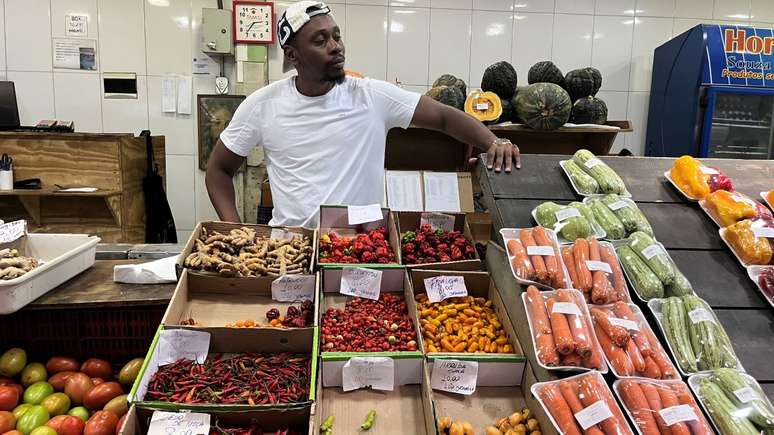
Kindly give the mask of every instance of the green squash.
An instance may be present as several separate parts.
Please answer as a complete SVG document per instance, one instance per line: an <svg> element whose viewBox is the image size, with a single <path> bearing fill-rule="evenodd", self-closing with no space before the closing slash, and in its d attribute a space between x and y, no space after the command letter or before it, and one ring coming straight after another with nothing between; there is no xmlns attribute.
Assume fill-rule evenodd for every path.
<svg viewBox="0 0 774 435"><path fill-rule="evenodd" d="M463 80L458 78L453 75L449 74L444 74L435 80L432 87L443 86L453 86L459 89L464 98L467 94L467 88L466 84Z"/></svg>
<svg viewBox="0 0 774 435"><path fill-rule="evenodd" d="M516 102L516 110L520 119L528 126L537 130L554 130L565 124L569 119L572 107L571 101L567 92L559 86L551 83L536 83L519 92Z"/></svg>
<svg viewBox="0 0 774 435"><path fill-rule="evenodd" d="M573 105L570 118L570 122L577 124L597 124L602 125L606 123L608 114L608 110L605 102L598 98L591 96L578 99Z"/></svg>
<svg viewBox="0 0 774 435"><path fill-rule="evenodd" d="M494 92L502 100L509 100L514 94L517 87L517 73L513 66L508 61L500 61L488 67L484 72L481 83L481 89L484 91Z"/></svg>
<svg viewBox="0 0 774 435"><path fill-rule="evenodd" d="M465 98L458 88L451 86L442 85L431 88L426 94L429 97L444 104L454 107L462 111L463 109Z"/></svg>
<svg viewBox="0 0 774 435"><path fill-rule="evenodd" d="M602 76L599 70L593 67L588 67L584 68L591 73L594 83L593 91L591 95L595 96L600 89L602 84Z"/></svg>
<svg viewBox="0 0 774 435"><path fill-rule="evenodd" d="M533 65L528 72L528 83L531 84L544 82L545 83L553 83L563 87L564 83L564 76L560 69L551 61L542 61Z"/></svg>
<svg viewBox="0 0 774 435"><path fill-rule="evenodd" d="M582 68L573 70L567 73L565 77L565 85L564 87L569 94L573 102L580 98L590 96L594 94L595 82L593 73L587 68Z"/></svg>

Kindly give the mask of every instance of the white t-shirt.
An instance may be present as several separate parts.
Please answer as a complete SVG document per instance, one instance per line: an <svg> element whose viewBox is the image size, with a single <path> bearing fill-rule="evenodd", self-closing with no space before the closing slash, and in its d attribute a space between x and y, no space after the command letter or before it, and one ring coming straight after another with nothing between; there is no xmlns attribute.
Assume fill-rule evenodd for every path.
<svg viewBox="0 0 774 435"><path fill-rule="evenodd" d="M257 145L263 145L274 207L271 225L314 227L317 223L320 204L369 205L383 202L384 194L384 167L386 136L389 129L395 127L408 128L421 95L407 91L383 81L347 77L344 82L333 87L327 94L316 97L304 96L297 91L294 76L273 83L254 92L242 102L228 126L219 136L226 147L237 155L246 156Z"/></svg>

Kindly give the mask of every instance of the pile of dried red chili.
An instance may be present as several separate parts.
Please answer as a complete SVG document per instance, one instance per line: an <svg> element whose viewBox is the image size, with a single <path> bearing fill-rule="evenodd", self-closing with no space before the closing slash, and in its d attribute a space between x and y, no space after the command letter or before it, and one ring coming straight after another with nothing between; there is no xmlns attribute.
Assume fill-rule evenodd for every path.
<svg viewBox="0 0 774 435"><path fill-rule="evenodd" d="M210 431L210 435L263 435L264 431L258 425L254 424L247 428L243 427L237 428L222 427L216 424ZM292 431L288 429L283 429L272 432L276 435L297 435L301 432Z"/></svg>
<svg viewBox="0 0 774 435"><path fill-rule="evenodd" d="M218 354L201 364L191 360L179 360L174 363L161 367L151 378L145 400L181 403L242 404L256 405L301 402L308 400L310 381L310 356L301 354L279 353L277 354L240 354L225 358Z"/></svg>

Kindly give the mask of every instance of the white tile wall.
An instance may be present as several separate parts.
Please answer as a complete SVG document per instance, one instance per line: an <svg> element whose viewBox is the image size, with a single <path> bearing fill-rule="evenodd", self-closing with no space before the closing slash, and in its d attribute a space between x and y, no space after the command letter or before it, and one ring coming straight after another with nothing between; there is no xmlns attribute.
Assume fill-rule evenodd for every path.
<svg viewBox="0 0 774 435"><path fill-rule="evenodd" d="M470 58L472 13L468 10L431 9L430 24L429 76L427 82L432 83L436 78L446 73L452 74L468 83L469 79L470 65L468 59ZM449 55L453 53L457 55Z"/></svg>
<svg viewBox="0 0 774 435"><path fill-rule="evenodd" d="M7 66L8 70L19 71L52 71L52 49L50 11L50 0L8 0L5 5L5 25Z"/></svg>
<svg viewBox="0 0 774 435"><path fill-rule="evenodd" d="M77 130L87 132L102 132L102 119L100 75L87 72L53 72L55 111L58 119L73 120Z"/></svg>
<svg viewBox="0 0 774 435"><path fill-rule="evenodd" d="M496 62L511 59L511 47L513 28L512 12L478 11L473 10L472 19L472 35L470 65L470 86L474 88L480 87L481 78L486 67Z"/></svg>
<svg viewBox="0 0 774 435"><path fill-rule="evenodd" d="M628 90L631 60L632 38L634 23L634 18L613 16L594 16L594 29L592 59L591 64L600 70L603 77L602 90Z"/></svg>
<svg viewBox="0 0 774 435"><path fill-rule="evenodd" d="M14 82L21 125L29 126L34 125L41 119L51 119L55 117L54 106L54 97L53 72L22 72L9 70L7 73L7 79Z"/></svg>
<svg viewBox="0 0 774 435"><path fill-rule="evenodd" d="M377 6L363 6L346 4L346 14L347 28L349 37L345 41L348 68L360 72L366 76L383 80L388 79L387 72L388 8ZM370 0L363 3L369 3L376 0ZM390 82L396 77L389 77Z"/></svg>
<svg viewBox="0 0 774 435"><path fill-rule="evenodd" d="M147 76L137 76L137 89L138 95L136 99L102 99L102 112L103 132L108 133L131 133L137 135L141 131L149 128L148 117L147 80Z"/></svg>
<svg viewBox="0 0 774 435"><path fill-rule="evenodd" d="M388 54L388 68L387 77L408 84L422 85L428 83L430 14L430 10L426 8L390 8L390 20L388 26L389 35Z"/></svg>
<svg viewBox="0 0 774 435"><path fill-rule="evenodd" d="M554 18L552 58L559 68L565 73L570 70L591 65L593 27L594 23L594 17L589 15L578 15L556 14Z"/></svg>
<svg viewBox="0 0 774 435"><path fill-rule="evenodd" d="M531 66L540 61L552 59L552 50L554 18L553 14L533 13L518 13L514 18L514 30L512 52L511 58L517 71L521 84L526 84L527 74Z"/></svg>
<svg viewBox="0 0 774 435"><path fill-rule="evenodd" d="M104 29L99 38L99 51L102 71L113 72L134 72L138 74L146 74L146 68L144 0L98 0L99 14L99 27ZM137 41L128 45L127 41Z"/></svg>

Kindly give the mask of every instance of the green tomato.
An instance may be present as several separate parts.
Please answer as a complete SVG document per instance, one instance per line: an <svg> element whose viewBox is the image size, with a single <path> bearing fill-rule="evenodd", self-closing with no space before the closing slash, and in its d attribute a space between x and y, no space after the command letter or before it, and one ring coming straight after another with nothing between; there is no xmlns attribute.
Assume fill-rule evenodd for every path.
<svg viewBox="0 0 774 435"><path fill-rule="evenodd" d="M89 411L84 407L80 406L78 407L73 408L66 414L73 416L75 416L81 419L85 422L89 419L90 415Z"/></svg>
<svg viewBox="0 0 774 435"><path fill-rule="evenodd" d="M31 431L29 435L57 435L57 431L52 428L44 425L36 428Z"/></svg>
<svg viewBox="0 0 774 435"><path fill-rule="evenodd" d="M47 380L47 373L44 365L40 363L35 362L29 364L25 367L21 373L21 384L26 387L38 382L45 381Z"/></svg>
<svg viewBox="0 0 774 435"><path fill-rule="evenodd" d="M12 412L17 421L18 421L21 416L29 410L33 405L24 403L26 404L21 404L14 408Z"/></svg>
<svg viewBox="0 0 774 435"><path fill-rule="evenodd" d="M70 407L71 402L69 397L63 393L55 393L46 397L41 403L42 406L44 406L52 417L65 414Z"/></svg>
<svg viewBox="0 0 774 435"><path fill-rule="evenodd" d="M12 377L20 373L26 365L27 357L26 353L23 349L17 348L10 349L0 356L0 375Z"/></svg>
<svg viewBox="0 0 774 435"><path fill-rule="evenodd" d="M35 405L39 405L46 397L54 393L53 385L52 386L46 382L42 381L41 382L37 382L29 386L25 391L23 397L23 402Z"/></svg>
<svg viewBox="0 0 774 435"><path fill-rule="evenodd" d="M25 412L17 422L16 429L26 435L29 435L34 429L45 425L49 418L49 414L45 407L38 405L33 405Z"/></svg>

